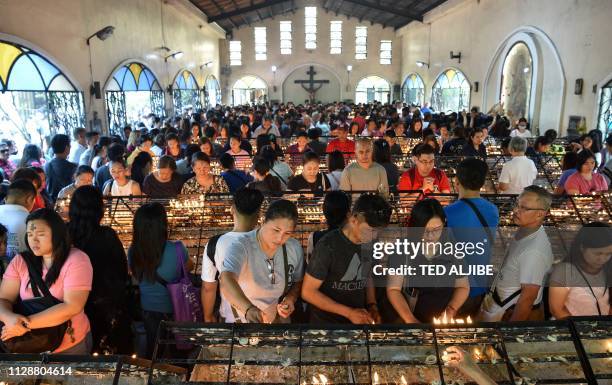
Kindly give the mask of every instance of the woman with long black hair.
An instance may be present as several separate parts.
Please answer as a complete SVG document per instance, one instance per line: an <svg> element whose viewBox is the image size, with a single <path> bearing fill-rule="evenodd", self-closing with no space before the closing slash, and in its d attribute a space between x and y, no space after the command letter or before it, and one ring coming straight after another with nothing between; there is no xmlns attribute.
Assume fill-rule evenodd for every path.
<svg viewBox="0 0 612 385"><path fill-rule="evenodd" d="M85 307L85 311L91 322L94 352L114 354L127 354L132 352L130 329L130 322L127 316L126 295L128 277L127 260L123 246L116 233L111 227L100 225L104 212L104 205L101 192L93 186L83 186L76 189L72 196L69 207L69 218L68 229L74 246L88 254L93 270L93 278L92 289Z"/></svg>
<svg viewBox="0 0 612 385"><path fill-rule="evenodd" d="M186 249L182 242L178 241L174 242L168 240L168 221L165 208L159 203L149 203L141 206L135 213L133 225L133 240L128 252L129 267L134 278L138 281L140 290L140 297L147 342L147 358L151 357L155 343L158 328L162 320L173 320L173 307L169 293L164 283L176 281L179 277L177 269L177 258L179 263L187 264L187 270L191 270L192 266Z"/></svg>
<svg viewBox="0 0 612 385"><path fill-rule="evenodd" d="M61 217L52 209L40 209L31 213L26 219L26 245L27 249L13 258L7 269L0 286L0 321L4 324L1 335L3 341L26 334L31 330L58 326L70 321L60 345L54 349L52 353L73 354L89 354L91 350L91 337L89 320L83 311L92 285L92 266L87 255L80 250L71 247L69 232ZM37 270L43 282L48 288L51 295L61 302L41 312L26 317L13 312L16 302L35 298L30 284L31 280L28 264Z"/></svg>

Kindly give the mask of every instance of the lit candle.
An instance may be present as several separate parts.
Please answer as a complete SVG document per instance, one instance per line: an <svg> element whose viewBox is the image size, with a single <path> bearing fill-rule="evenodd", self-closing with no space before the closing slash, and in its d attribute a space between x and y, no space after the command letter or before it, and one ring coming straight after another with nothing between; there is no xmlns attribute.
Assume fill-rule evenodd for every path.
<svg viewBox="0 0 612 385"><path fill-rule="evenodd" d="M444 311L442 319L442 324L447 324L447 316L446 311Z"/></svg>
<svg viewBox="0 0 612 385"><path fill-rule="evenodd" d="M400 381L401 385L408 385L408 383L405 377L404 376L403 374L400 379Z"/></svg>
<svg viewBox="0 0 612 385"><path fill-rule="evenodd" d="M377 372L374 372L373 379L373 385L378 385L379 383L379 376Z"/></svg>
<svg viewBox="0 0 612 385"><path fill-rule="evenodd" d="M326 385L328 384L328 380L326 376L322 374L320 374L319 377L321 381L321 385Z"/></svg>
<svg viewBox="0 0 612 385"><path fill-rule="evenodd" d="M472 322L472 320L470 316L468 314L466 321L467 324L471 324Z"/></svg>

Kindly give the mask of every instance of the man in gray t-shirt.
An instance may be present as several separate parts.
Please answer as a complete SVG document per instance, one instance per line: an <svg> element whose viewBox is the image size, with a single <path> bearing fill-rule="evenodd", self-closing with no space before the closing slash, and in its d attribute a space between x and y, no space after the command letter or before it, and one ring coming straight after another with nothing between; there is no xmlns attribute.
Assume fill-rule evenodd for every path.
<svg viewBox="0 0 612 385"><path fill-rule="evenodd" d="M240 288L249 301L264 314L264 321L272 322L277 316L277 307L279 299L285 292L285 271L288 271L287 287L293 287L302 281L304 274L304 260L302 247L298 241L292 238L288 239L285 245L287 257L287 267L285 268L282 245L278 247L274 255L268 262L268 258L262 251L257 238L257 229L235 238L223 253L225 256L222 266L219 266L219 270L222 275L221 284L223 290L223 272L233 273ZM226 313L226 322L235 322L235 313L239 316L241 322L246 322L245 315L240 311L234 310Z"/></svg>

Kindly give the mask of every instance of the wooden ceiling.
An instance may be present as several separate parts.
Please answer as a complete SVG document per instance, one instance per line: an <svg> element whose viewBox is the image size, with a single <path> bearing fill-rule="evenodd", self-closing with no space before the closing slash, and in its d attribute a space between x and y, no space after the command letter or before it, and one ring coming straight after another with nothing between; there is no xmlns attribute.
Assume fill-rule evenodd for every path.
<svg viewBox="0 0 612 385"><path fill-rule="evenodd" d="M398 29L412 21L422 21L423 15L446 1L447 0L407 0L403 1L391 0L318 0L318 6L328 12L354 17L360 20ZM229 33L235 28L252 25L269 18L294 12L299 8L301 1L289 0L190 0L194 5L207 15L209 21L217 23Z"/></svg>

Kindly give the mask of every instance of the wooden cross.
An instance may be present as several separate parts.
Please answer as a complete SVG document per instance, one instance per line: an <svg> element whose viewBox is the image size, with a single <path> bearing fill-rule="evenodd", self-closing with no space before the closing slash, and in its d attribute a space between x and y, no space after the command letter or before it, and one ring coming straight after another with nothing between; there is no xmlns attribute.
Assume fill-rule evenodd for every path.
<svg viewBox="0 0 612 385"><path fill-rule="evenodd" d="M309 71L307 71L307 75L309 75L309 80L295 80L294 83L299 84L303 87L306 92L308 92L309 96L310 103L314 103L315 99L315 95L317 91L321 88L323 84L328 84L330 80L314 80L314 76L316 73L314 70L314 66L310 66ZM315 85L319 85L316 87L315 89ZM307 88L306 83L308 86Z"/></svg>

